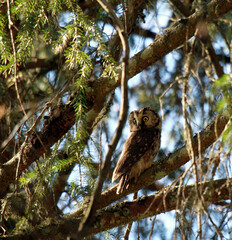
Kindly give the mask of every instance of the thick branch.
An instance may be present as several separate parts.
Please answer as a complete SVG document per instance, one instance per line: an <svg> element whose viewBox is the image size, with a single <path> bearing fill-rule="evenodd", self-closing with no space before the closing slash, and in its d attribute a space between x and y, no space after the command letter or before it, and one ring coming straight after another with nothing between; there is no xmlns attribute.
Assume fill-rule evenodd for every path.
<svg viewBox="0 0 232 240"><path fill-rule="evenodd" d="M196 197L196 191L195 184L192 185L184 186L179 187L179 186L169 189L169 187L165 188L159 192L148 196L144 196L130 202L128 201L114 205L101 211L96 218L95 225L90 231L94 233L94 234L112 228L145 218L149 217L173 210L178 209L181 207L178 200L178 192L181 192L181 200L187 200L190 208ZM207 202L211 204L230 199L230 187L232 183L232 178L228 179L223 179L210 182L204 182L198 183L198 188L203 189L202 196L205 202Z"/></svg>
<svg viewBox="0 0 232 240"><path fill-rule="evenodd" d="M128 109L128 104L127 73L127 64L129 56L129 49L128 38L126 32L122 23L108 4L103 0L98 0L99 4L103 7L104 10L111 15L116 25L117 32L120 37L123 48L124 56L122 60L122 72L121 81L122 101L117 128L113 138L109 146L98 180L94 191L91 197L91 200L89 206L81 224L79 228L79 233L78 235L80 240L83 236L87 235L89 227L92 225L92 218L96 212L96 206L99 200L99 196L101 193L103 184L110 168L111 163L110 161L115 150L122 133L123 128L126 122Z"/></svg>
<svg viewBox="0 0 232 240"><path fill-rule="evenodd" d="M44 145L41 145L40 141L35 137L32 142L24 145L16 155L16 156L6 163L0 166L0 196L3 196L7 188L15 179L15 175L18 161L21 157L22 160L20 166L18 174L19 174L44 153L70 129L75 122L75 112L70 102L64 108L60 110L60 115L53 118L53 119L39 135ZM188 38L192 37L195 31L197 22L205 16L205 10L197 12L189 17L186 23L179 23L176 27L169 30L162 36L158 37L153 43L130 59L128 67L129 78L132 77L165 56L165 55L185 42ZM89 83L89 87L87 91L87 96L89 100L89 111L87 115L87 119L86 128L89 134L91 132L91 128L94 121L103 107L107 97L110 92L120 85L120 75L121 69L119 65L118 70L118 78L117 76L113 82L105 72L98 80ZM207 5L208 18L216 19L227 12L232 9L232 1L214 0Z"/></svg>
<svg viewBox="0 0 232 240"><path fill-rule="evenodd" d="M0 165L0 198L4 195L6 190L10 183L11 183L15 180L17 165L20 159L20 164L18 170L19 174L33 163L37 159L43 154L59 139L70 129L75 122L75 112L71 104L64 107L57 108L57 115L51 117L48 125L44 126L43 133L39 133L40 141L35 135L29 143L24 143L21 147L19 151L11 160L4 164ZM40 140L43 142L42 146Z"/></svg>
<svg viewBox="0 0 232 240"><path fill-rule="evenodd" d="M214 49L210 38L206 20L201 22L202 23L198 23L198 33L197 35L203 44L204 43L206 46L207 54L208 54L213 65L216 73L219 78L224 74L222 66L219 63L219 59ZM176 7L185 17L189 17L191 13L186 4L184 4L179 0L170 0Z"/></svg>
<svg viewBox="0 0 232 240"><path fill-rule="evenodd" d="M195 185L173 187L169 189L168 187L152 195L141 197L135 200L116 204L100 211L94 217L93 225L88 230L88 236L94 234L116 227L120 226L142 219L180 208L179 200L180 200L179 192L181 192L181 200L185 200L188 201L188 206L192 207L192 203L194 202L196 196L195 191ZM62 221L41 227L34 231L20 235L6 237L2 239L15 239L19 240L36 239L41 238L45 239L52 236L56 239L63 239L69 236L76 238L77 230L81 220L76 218L72 215L65 217ZM224 179L207 182L198 183L198 187L204 190L202 194L204 201L211 204L230 199L230 187L232 183L232 178L228 179Z"/></svg>
<svg viewBox="0 0 232 240"><path fill-rule="evenodd" d="M187 162L189 161L189 156L185 145L179 149L165 158L155 162L152 166L143 173L142 174L139 179L136 183L131 183L128 189L127 189L120 194L116 194L117 185L116 185L102 193L100 197L99 202L98 209L104 208L111 203L129 194L137 191L150 185L156 181L171 173L176 170ZM216 141L224 129L228 121L227 117L221 116L215 118L215 120L210 123L204 130L199 133L199 138L201 142L201 151L205 150ZM193 149L196 156L198 155L198 137L196 134L193 138ZM79 215L84 209L80 209L71 214L75 215Z"/></svg>
<svg viewBox="0 0 232 240"><path fill-rule="evenodd" d="M186 17L188 17L191 13L189 9L189 5L188 7L187 2L183 3L182 1L178 0L170 0L170 3L171 1L173 5L178 9L180 13L184 15Z"/></svg>
<svg viewBox="0 0 232 240"><path fill-rule="evenodd" d="M189 17L184 20L186 21L182 21L175 27L171 28L164 33L165 34L156 38L153 43L130 59L129 64L129 77L132 77L153 64L164 56L184 43L185 41L193 36L195 32L197 24L203 20L210 22L214 19L216 19L222 15L228 12L232 9L232 1L220 0L214 0L208 4L206 9L202 9L196 12ZM204 14L207 13L207 16Z"/></svg>
<svg viewBox="0 0 232 240"><path fill-rule="evenodd" d="M21 65L18 67L20 71L21 70L25 70L32 69L41 68L49 70L57 69L58 65L57 61L58 59L58 55L56 55L50 59L43 59L35 58L31 60L31 61Z"/></svg>

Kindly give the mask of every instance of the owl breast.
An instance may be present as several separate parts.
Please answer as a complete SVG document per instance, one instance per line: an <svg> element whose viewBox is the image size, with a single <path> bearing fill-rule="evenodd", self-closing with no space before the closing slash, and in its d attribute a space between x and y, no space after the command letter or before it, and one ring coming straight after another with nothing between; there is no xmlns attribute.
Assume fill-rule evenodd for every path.
<svg viewBox="0 0 232 240"><path fill-rule="evenodd" d="M131 169L128 180L134 178L134 179L136 182L138 178L144 170L145 169L149 168L152 164L153 157L152 159L149 152L145 154L144 154L143 158L142 156L139 162L135 163L133 167Z"/></svg>

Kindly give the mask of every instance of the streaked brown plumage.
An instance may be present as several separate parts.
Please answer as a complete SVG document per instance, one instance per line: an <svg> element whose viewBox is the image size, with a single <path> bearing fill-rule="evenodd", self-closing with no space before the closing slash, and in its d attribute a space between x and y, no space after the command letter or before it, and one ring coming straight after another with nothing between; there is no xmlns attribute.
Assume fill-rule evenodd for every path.
<svg viewBox="0 0 232 240"><path fill-rule="evenodd" d="M139 110L132 111L129 115L129 120L130 134L124 145L123 150L116 166L114 170L112 178L112 183L119 178L119 183L117 189L117 194L120 194L125 189L129 186L130 179L134 178L136 182L143 171L151 166L152 162L156 155L160 147L161 131L161 120L159 116L156 111L149 107L146 107Z"/></svg>

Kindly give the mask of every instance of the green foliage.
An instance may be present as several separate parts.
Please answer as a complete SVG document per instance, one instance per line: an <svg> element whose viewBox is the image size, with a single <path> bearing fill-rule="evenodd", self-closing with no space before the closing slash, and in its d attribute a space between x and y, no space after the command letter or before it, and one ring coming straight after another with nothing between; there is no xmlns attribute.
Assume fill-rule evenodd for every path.
<svg viewBox="0 0 232 240"><path fill-rule="evenodd" d="M0 105L4 109L0 123L0 137L9 141L12 130L18 129L3 153L3 164L15 156L26 138L24 134L34 123L46 103L59 104L64 108L72 102L76 112L76 123L63 138L49 149L45 143L46 153L35 161L21 173L20 168L15 169L15 173L19 170L19 180L9 186L9 196L2 201L2 212L1 219L10 219L13 223L11 228L1 223L7 234L26 231L35 227L39 229L47 220L55 221L54 214L60 216L73 208L86 206L94 188L107 147L112 135L112 128L117 120L120 103L118 91L106 104L93 124L91 110L96 98L89 95L95 92L93 81L99 78L109 79L110 90L120 70L120 62L116 63L111 54L117 59L121 58L120 40L115 32L107 31L114 28L114 23L109 15L94 1L54 0L49 1L41 0L16 0L10 2L10 10L4 0L0 13ZM231 76L225 75L216 82L214 71L215 66L208 55L206 47L193 37L168 54L145 70L142 62L130 61L129 71L136 72L144 71L129 81L130 110L150 105L159 111L160 107L159 100L162 95L164 119L162 123L162 147L157 158L162 159L169 151L173 152L183 145L183 122L182 101L183 91L181 81L177 81L183 74L187 52L192 51L191 72L186 93L187 94L189 118L194 134L201 131L211 120L216 110L220 113L228 112L231 117ZM166 32L166 28L172 28L173 23L178 24L180 13L166 1L155 1L133 7L127 6L127 1L111 1L111 7L127 29L131 56L148 46L151 41L155 44ZM200 174L205 169L204 179L212 177L226 176L222 164L217 166L214 160L224 156L223 164L227 164L226 154L232 145L232 124L228 124L221 139L227 144L225 148L219 143L203 152L201 158L202 163L197 166L199 180L203 179ZM231 40L231 12L211 24L207 22L210 38L224 70L229 69L229 44ZM181 210L176 220L176 228L181 227L190 237L197 237L197 224L207 223L206 219L197 223L198 217L195 213L199 206L194 205L191 212L185 213L184 199L180 199ZM175 182L179 176L184 176L184 184L193 180L193 172L186 164L160 182L164 186ZM169 232L174 231L171 227L167 233L164 216L158 216L152 224L154 237L167 240ZM151 221L145 219L131 230L131 240L138 227L138 237L146 240L151 229ZM125 230L121 226L115 230L111 230L89 238L104 239L116 239L110 234ZM35 125L39 136L48 127L42 117ZM14 72L15 62L13 45L16 49L18 90L16 88ZM34 115L24 122L25 117L20 107L18 96L20 96L28 116ZM194 1L194 6L189 3L190 11L204 7L199 1ZM112 171L109 171L103 189L109 186ZM116 152L120 153L126 136L123 136ZM139 194L148 194L156 188L143 189ZM212 230L212 224L208 224L202 237ZM12 22L11 29L14 35L12 40L9 27L9 17ZM27 135L28 142L33 144L33 136ZM110 112L107 122L101 117ZM139 19L146 23L139 25ZM215 223L219 225L218 214ZM181 231L176 237L183 237ZM196 154L196 163L200 162ZM142 54L140 61L145 61ZM53 204L55 209L48 209ZM102 124L96 125L102 119ZM222 218L227 214L222 213ZM53 198L57 192L55 201ZM91 123L93 127L88 127Z"/></svg>
<svg viewBox="0 0 232 240"><path fill-rule="evenodd" d="M61 0L51 0L50 2L49 0L48 9L50 12L51 10L52 15L56 16L54 15L59 14L62 9L62 2L65 2Z"/></svg>
<svg viewBox="0 0 232 240"><path fill-rule="evenodd" d="M38 161L35 165L33 170L27 173L19 179L19 180L21 187L28 185L30 183L36 184L39 188L43 186L45 182L46 183L52 183L55 178L57 173L62 170L64 170L69 167L72 162L73 162L73 158L65 159L61 158L59 155L58 149L60 145L60 141L59 143L57 143L53 149L51 156L42 160L43 161Z"/></svg>
<svg viewBox="0 0 232 240"><path fill-rule="evenodd" d="M231 112L232 96L232 80L230 75L226 74L225 74L213 84L213 92L216 94L220 94L221 96L220 100L218 101L216 106L216 110L221 113L226 110L230 110Z"/></svg>
<svg viewBox="0 0 232 240"><path fill-rule="evenodd" d="M60 159L58 155L58 144L54 148L52 153L49 157L37 162L30 171L20 178L20 186L24 187L31 183L36 184L38 192L43 188L44 183L48 184L54 181L56 175L61 171L78 162L84 165L90 171L94 171L90 162L87 165L88 160L83 155L84 144L82 140L86 134L83 130L83 124L85 124L85 115L87 107L87 102L86 91L87 83L93 71L93 65L97 59L102 58L102 64L109 76L115 77L115 63L112 57L110 56L105 37L95 23L84 15L80 7L73 1L46 1L42 0L36 1L29 1L17 0L12 4L10 9L12 21L16 24L13 29L17 28L18 31L13 40L16 47L17 62L21 65L31 60L34 56L33 51L37 51L36 47L49 45L53 50L52 54L63 54L66 63L65 68L74 73L75 79L75 86L74 91L78 92L74 100L78 125L74 139L70 139L66 142L71 148L70 157ZM1 62L0 71L9 71L13 68L14 62L12 51L11 41L9 41L9 32L7 15L0 15L0 46ZM58 15L65 12L61 10L65 7L70 14L70 20L65 28L61 28L57 20ZM35 91L32 87L30 92L33 97ZM30 86L32 85L30 80Z"/></svg>
<svg viewBox="0 0 232 240"><path fill-rule="evenodd" d="M7 23L7 15L4 15L0 14L0 56L1 62L2 64L6 64L12 59L11 55L12 57L10 46L9 37L4 29ZM0 70L1 72L1 67Z"/></svg>
<svg viewBox="0 0 232 240"><path fill-rule="evenodd" d="M100 32L100 31L95 23L86 17L78 6L77 6L70 20L70 24L60 31L60 36L55 43L57 49L61 49L63 45L64 41L69 42L69 46L64 50L66 61L70 70L76 70L75 89L76 94L74 101L74 108L75 106L77 120L79 121L79 126L77 130L77 134L83 139L86 133L82 131L82 127L85 122L85 113L87 109L87 103L88 105L86 94L87 82L94 70L93 64L95 63L96 59L101 59L103 67L108 75L113 78L115 75L115 63L112 57L110 56L109 51L104 41L104 36ZM73 8L73 5L70 6Z"/></svg>
<svg viewBox="0 0 232 240"><path fill-rule="evenodd" d="M14 63L13 59L12 50L12 41L14 42L16 49L17 58L17 62L21 64L29 60L31 56L31 52L33 49L35 41L46 32L47 35L48 31L44 31L49 25L53 25L50 29L54 29L53 21L49 20L50 16L46 9L48 8L47 1L27 1L19 0L14 2L11 6L10 10L11 14L11 21L15 23L15 25L10 25L14 35L14 39L11 39L9 31L7 15L0 15L0 48L1 60L0 72L11 68ZM17 35L15 34L17 31Z"/></svg>
<svg viewBox="0 0 232 240"><path fill-rule="evenodd" d="M60 36L54 44L56 49L58 50L63 48L65 42L69 42L69 48L65 49L65 53L66 61L68 64L69 69L73 69L77 68L78 72L77 85L81 84L84 80L88 79L93 68L93 60L96 58L103 57L103 64L111 66L115 63L113 59L109 54L109 50L104 42L104 35L100 31L95 23L86 17L77 5L75 10L74 8L74 14L72 15L68 26L60 30L59 35ZM110 75L112 75L113 68L109 68Z"/></svg>
<svg viewBox="0 0 232 240"><path fill-rule="evenodd" d="M231 118L232 112L232 80L231 75L225 74L213 84L212 91L214 93L213 95L214 97L219 95L220 96L219 100L216 105L216 110L218 113L222 113L226 111ZM231 146L232 142L232 123L230 122L227 127L223 134L222 138L224 142L228 143L229 146Z"/></svg>

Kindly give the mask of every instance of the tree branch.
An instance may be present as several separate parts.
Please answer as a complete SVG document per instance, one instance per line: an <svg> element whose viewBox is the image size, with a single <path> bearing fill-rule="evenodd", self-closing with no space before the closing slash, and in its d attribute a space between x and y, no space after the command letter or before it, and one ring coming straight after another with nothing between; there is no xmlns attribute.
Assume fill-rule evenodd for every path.
<svg viewBox="0 0 232 240"><path fill-rule="evenodd" d="M207 24L207 21L203 21L198 23L197 28L198 33L197 35L202 43L206 45L206 53L208 54L217 74L218 78L222 77L222 76L224 73L222 66L219 63L219 59L213 47L210 37ZM170 0L173 4L185 17L189 17L191 13L190 11L181 1L177 0Z"/></svg>
<svg viewBox="0 0 232 240"><path fill-rule="evenodd" d="M88 236L99 233L108 229L120 226L142 219L180 208L178 196L180 191L182 194L182 199L188 202L187 206L193 207L192 206L196 196L195 189L196 189L194 183L193 185L169 187L149 196L144 196L132 201L126 201L98 211L96 216L94 216L93 225L88 230ZM81 220L72 215L68 215L59 222L51 223L46 226L42 226L36 230L25 233L2 238L6 240L14 239L21 240L29 240L41 238L45 239L52 236L56 239L64 239L71 234L72 237L76 237L78 227ZM216 203L221 201L230 199L230 189L232 182L232 178L227 179L223 179L212 181L198 183L198 187L204 190L202 197L205 202Z"/></svg>
<svg viewBox="0 0 232 240"><path fill-rule="evenodd" d="M192 185L182 186L178 186L170 188L168 186L160 191L154 194L148 196L144 196L132 201L126 201L122 203L119 203L107 208L100 211L97 216L95 221L95 225L89 230L95 234L102 231L119 226L127 224L131 222L135 221L156 215L173 210L178 209L181 207L178 203L178 192L181 192L184 199L181 200L187 200L190 207L196 198L195 184ZM212 203L216 203L221 201L230 199L230 187L232 183L232 178L227 179L222 179L213 181L203 182L198 182L198 188L204 189L202 198L203 198L205 202Z"/></svg>
<svg viewBox="0 0 232 240"><path fill-rule="evenodd" d="M79 227L79 232L75 239L81 239L88 234L89 230L88 230L92 224L93 217L95 214L97 209L96 206L99 201L99 197L101 193L103 184L110 168L111 162L110 163L111 158L121 136L123 128L126 122L128 109L128 100L127 77L127 64L129 56L129 48L128 39L127 35L126 30L123 25L109 5L103 0L97 0L106 12L111 15L116 25L116 29L119 35L122 45L124 53L124 56L122 60L122 69L121 82L122 100L117 129L111 142L108 148L104 162L94 191L91 197L91 200L86 213Z"/></svg>
<svg viewBox="0 0 232 240"><path fill-rule="evenodd" d="M206 8L200 10L196 12L187 18L183 22L181 21L178 25L167 30L163 35L157 36L153 43L152 43L146 48L138 53L129 60L129 78L133 77L138 73L150 66L167 54L181 45L188 39L192 37L195 33L197 24L203 19L209 22L215 19L228 12L232 9L232 1L220 0L214 0L207 4ZM207 13L207 16L204 14Z"/></svg>
<svg viewBox="0 0 232 240"><path fill-rule="evenodd" d="M170 3L171 1L173 5L178 9L181 14L182 14L186 17L188 17L191 13L189 9L189 8L186 3L188 2L185 2L185 4L183 3L179 0L170 0Z"/></svg>
<svg viewBox="0 0 232 240"><path fill-rule="evenodd" d="M14 157L6 163L0 166L0 196L3 196L10 183L12 183L15 179L16 170L19 157L22 156L22 161L19 170L19 174L38 158L70 129L75 122L75 112L71 102L68 102L60 111L60 116L54 116L47 126L39 133L38 133L43 143L43 147L36 137L33 137L29 143L25 143ZM186 33L188 38L192 37L195 31L197 22L204 17L204 11L199 11L189 17L186 23L180 23L175 27L167 31L164 35L157 38L153 43L130 59L128 63L128 71L129 75L128 78L132 77L160 59L168 53L182 44L186 41ZM89 82L89 89L87 97L89 101L88 107L87 120L85 128L88 133L91 133L93 123L104 105L104 103L109 93L119 86L121 81L120 77L121 71L121 65L117 67L118 78L117 76L113 82L104 71L101 77L97 79L93 82ZM212 19L216 19L232 9L232 1L220 0L213 0L207 5L207 9L209 21Z"/></svg>
<svg viewBox="0 0 232 240"><path fill-rule="evenodd" d="M157 161L148 169L143 172L140 176L139 180L135 183L131 181L129 188L124 191L120 194L116 194L117 184L111 188L104 191L99 198L99 203L97 206L98 209L101 209L129 194L137 191L150 185L156 181L171 173L189 161L189 157L186 146L185 144L184 146L178 149L173 153L164 158ZM193 143L193 150L195 155L198 156L198 139L200 139L201 145L201 150L202 152L208 148L211 145L219 138L225 127L228 122L228 118L223 116L217 116L204 130L194 136L192 141ZM70 214L76 216L81 215L84 209L80 209Z"/></svg>
<svg viewBox="0 0 232 240"><path fill-rule="evenodd" d="M18 66L19 70L23 71L24 70L40 68L47 69L48 71L50 70L54 70L58 68L58 64L57 62L59 58L57 53L51 59L47 59L33 58L31 61L24 64Z"/></svg>
<svg viewBox="0 0 232 240"><path fill-rule="evenodd" d="M43 131L37 134L40 136L40 140L35 136L33 136L29 142L23 144L17 154L10 160L4 164L0 165L0 187L1 185L0 193L0 197L3 197L8 187L15 179L16 171L18 162L20 158L22 159L18 171L19 175L37 159L43 154L59 139L70 129L75 122L75 113L74 109L70 103L65 106L56 107L59 114L50 117L48 125L44 126ZM41 139L43 146L40 141Z"/></svg>

